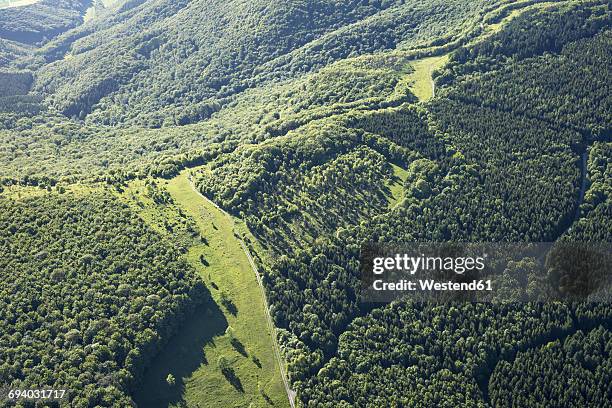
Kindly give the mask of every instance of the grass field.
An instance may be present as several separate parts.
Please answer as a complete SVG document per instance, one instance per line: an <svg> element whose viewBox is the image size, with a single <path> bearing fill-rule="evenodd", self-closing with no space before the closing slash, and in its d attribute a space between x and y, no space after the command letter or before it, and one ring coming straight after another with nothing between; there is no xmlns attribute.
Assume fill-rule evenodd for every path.
<svg viewBox="0 0 612 408"><path fill-rule="evenodd" d="M7 8L24 6L33 4L38 2L40 0L0 0L0 9L3 8Z"/></svg>
<svg viewBox="0 0 612 408"><path fill-rule="evenodd" d="M5 197L9 197L14 200L19 200L43 196L47 194L51 191L57 192L61 191L68 194L81 195L91 194L105 187L98 185L76 183L74 184L62 184L51 187L49 191L47 189L36 186L23 186L17 185L7 186L3 186L3 194Z"/></svg>
<svg viewBox="0 0 612 408"><path fill-rule="evenodd" d="M408 171L394 164L392 164L394 175L393 180L388 186L390 190L391 194L388 207L391 209L395 207L403 200L404 196L404 187L403 185L408 175Z"/></svg>
<svg viewBox="0 0 612 408"><path fill-rule="evenodd" d="M238 241L234 236L233 221L193 191L183 172L179 177L161 184L170 194L176 206L157 206L145 197L143 181L133 183L123 196L134 196L141 202L140 211L146 221L161 231L165 229L163 220L171 216L170 212L175 211L174 217L178 217L178 209L192 219L204 240L199 239L188 248L186 258L195 267L211 291L216 304L202 309L192 317L163 353L155 360L145 376L144 383L135 394L135 399L139 406L150 408L172 406L205 407L287 407L288 403L274 355L271 337L266 325L263 302L255 276ZM218 362L221 357L227 359L236 373L237 381L230 383L221 372ZM176 385L172 387L165 381L169 373L176 377ZM231 303L232 307L222 306L222 293ZM179 236L178 228L170 227ZM232 338L239 340L232 345Z"/></svg>
<svg viewBox="0 0 612 408"><path fill-rule="evenodd" d="M420 101L426 101L430 99L434 96L434 85L432 81L432 75L433 71L443 66L448 60L448 55L443 55L441 56L430 57L414 61L412 64L414 71L411 75L412 83L410 89Z"/></svg>
<svg viewBox="0 0 612 408"><path fill-rule="evenodd" d="M512 10L498 22L489 24L483 27L486 31L469 44L472 44L476 41L480 41L488 36L498 32L509 22L516 17L529 10L532 10L538 8L542 9L548 7L552 7L557 6L562 3L567 3L568 1L563 2L555 1L544 2L532 4L529 0L523 1L512 5L519 7Z"/></svg>

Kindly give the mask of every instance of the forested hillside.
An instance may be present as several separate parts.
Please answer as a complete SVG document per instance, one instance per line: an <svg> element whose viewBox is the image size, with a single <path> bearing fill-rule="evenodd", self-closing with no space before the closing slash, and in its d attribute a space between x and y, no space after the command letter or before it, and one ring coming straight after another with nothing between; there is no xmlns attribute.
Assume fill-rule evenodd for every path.
<svg viewBox="0 0 612 408"><path fill-rule="evenodd" d="M437 74L438 97L421 108L387 108L366 114L351 113L332 119L323 119L287 133L286 137L257 146L257 156L242 148L210 165L210 173L201 173L203 192L247 219L253 232L275 252L291 254L272 265L267 278L276 325L288 329L283 335L289 367L303 403L353 406L414 404L426 388L432 394L420 402L424 407L443 403L488 403L482 379L474 368L432 365L448 350L438 345L434 352L422 351L424 368L408 359L358 364L351 351L342 352L343 338L353 331L348 323L361 313L357 295L359 249L362 242L404 242L416 240L531 241L553 241L567 232L577 235L587 224L599 240L609 240L610 215L603 186L589 196L589 202L596 198L598 215L579 221L583 179L591 173L581 167L583 154L606 155L594 140L609 140L610 106L609 90L610 42L610 12L606 3L589 2L526 11L498 31L451 54L449 66ZM387 161L405 167L404 200L389 213L383 203L386 192L367 187L351 193L356 199L363 190L372 195L365 204L342 198L340 212L324 199L330 186L342 188L342 177L327 183L315 193L321 210L301 191L318 185L307 176L337 165L347 150L360 151L365 146L382 155ZM375 173L386 165L365 162L365 167L349 173L378 179L377 185L385 185L389 177ZM400 344L416 344L406 339L382 346L389 335L371 333L375 349L396 351ZM567 324L559 322L527 342L557 337ZM335 146L331 151L321 139L325 126L336 126ZM534 328L543 329L547 325L532 304L518 308L518 313L535 313ZM442 377L422 389L413 385L416 378ZM306 131L318 149L301 142L291 147ZM610 324L608 312L592 316L597 324ZM409 367L412 373L403 387L394 385ZM481 356L487 361L484 372L492 368L496 353ZM394 333L394 322L410 320L402 317L381 324ZM572 314L551 306L564 322ZM355 384L374 384L387 377L379 386L364 389ZM301 149L318 154L314 163ZM422 324L431 326L438 309ZM503 315L507 312L488 309L490 316ZM570 327L586 325L581 320L570 323ZM592 394L590 402L600 401L601 395ZM510 354L525 346L510 346ZM410 311L411 305L395 305ZM384 373L373 368L381 363ZM362 332L356 338L370 338ZM354 350L364 350L362 342ZM509 330L510 322L500 325ZM356 386L346 385L351 378ZM464 335L478 337L468 331Z"/></svg>
<svg viewBox="0 0 612 408"><path fill-rule="evenodd" d="M66 175L90 176L101 171L119 173L122 178L153 171L165 174L175 174L182 165L203 156L212 157L219 151L230 151L240 143L259 142L271 137L280 135L315 118L321 118L352 110L400 104L405 101L414 101L414 97L406 91L408 85L403 76L411 70L404 55L392 55L380 57L369 56L341 61L317 72L296 79L247 91L209 120L192 125L151 130L134 128L128 129L83 124L49 112L33 118L26 113L9 108L0 113L0 133L5 149L0 150L2 176L44 175L58 177ZM9 93L6 99L16 97Z"/></svg>
<svg viewBox="0 0 612 408"><path fill-rule="evenodd" d="M23 192L0 198L0 242L3 249L0 268L3 272L0 278L1 285L0 376L4 385L16 389L38 389L42 387L67 391L66 399L74 406L128 406L131 400L129 392L140 380L143 372L155 354L165 345L181 323L200 305L207 303L210 295L189 266L181 259L179 251L145 226L144 222L117 200L103 192L64 192L51 193Z"/></svg>
<svg viewBox="0 0 612 408"><path fill-rule="evenodd" d="M110 21L101 20L95 30L86 24L77 32L60 38L40 51L44 59L58 59L41 70L34 89L49 95L48 102L66 115L89 119L93 122L103 124L127 123L155 127L166 125L193 123L207 118L225 104L230 97L265 81L285 79L320 68L338 59L394 48L401 43L413 44L426 42L434 37L446 34L461 22L474 19L484 2L429 0L425 2L358 1L350 0L340 2L327 0L279 2L272 7L266 0L251 1L235 0L223 2L206 0L184 1L154 0L119 14ZM60 50L70 55L67 59L57 54Z"/></svg>
<svg viewBox="0 0 612 408"><path fill-rule="evenodd" d="M32 44L47 40L78 25L82 20L82 16L91 1L87 0L40 0L23 6L0 9L0 39L9 40L21 43Z"/></svg>
<svg viewBox="0 0 612 408"><path fill-rule="evenodd" d="M265 0L134 0L103 3L43 0L35 5L0 10L0 118L0 377L12 386L67 388L73 406L194 405L201 404L271 406L294 396L301 407L459 406L500 407L610 406L612 308L596 296L582 302L420 304L402 300L387 304L368 304L360 296L360 258L363 245L415 242L535 242L612 241L612 163L610 76L612 61L612 8L608 0L555 1L537 0L295 0L278 2ZM541 259L533 257L502 265L505 279L514 284L515 300L535 293L544 301L561 288L541 286ZM168 374L164 364L175 367L178 378ZM43 11L53 2L58 12Z"/></svg>

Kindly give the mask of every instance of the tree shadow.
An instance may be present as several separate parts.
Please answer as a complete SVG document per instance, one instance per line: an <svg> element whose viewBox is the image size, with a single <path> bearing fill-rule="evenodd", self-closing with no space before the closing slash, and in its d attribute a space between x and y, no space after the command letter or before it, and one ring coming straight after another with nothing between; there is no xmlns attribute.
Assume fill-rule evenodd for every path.
<svg viewBox="0 0 612 408"><path fill-rule="evenodd" d="M225 307L228 312L234 316L237 316L238 312L237 308L233 302L226 294L222 294L221 299L221 304Z"/></svg>
<svg viewBox="0 0 612 408"><path fill-rule="evenodd" d="M222 373L228 382L238 391L242 393L244 393L244 389L242 385L241 381L237 375L236 375L234 370L230 367L231 368L226 368L222 369Z"/></svg>
<svg viewBox="0 0 612 408"><path fill-rule="evenodd" d="M260 362L259 358L252 354L251 359L256 366L261 369L262 367L261 360Z"/></svg>
<svg viewBox="0 0 612 408"><path fill-rule="evenodd" d="M203 254L201 254L199 258L200 261L202 265L206 267L210 266L210 264L205 258Z"/></svg>
<svg viewBox="0 0 612 408"><path fill-rule="evenodd" d="M234 349L239 353L245 357L249 357L245 347L237 338L233 337L232 337L230 341L231 344Z"/></svg>
<svg viewBox="0 0 612 408"><path fill-rule="evenodd" d="M273 400L263 391L261 391L261 394L264 399L268 405L274 406L275 405Z"/></svg>
<svg viewBox="0 0 612 408"><path fill-rule="evenodd" d="M134 389L133 398L138 407L149 408L165 408L172 404L179 404L184 403L183 397L185 388L184 379L190 377L202 364L209 365L204 350L205 346L214 345L213 338L224 334L228 326L228 322L219 307L210 296L202 306L198 307L192 315L188 316L176 335L171 338L166 346L153 360L149 368L145 371L142 382ZM166 381L168 374L172 374L176 380L176 385L170 386Z"/></svg>

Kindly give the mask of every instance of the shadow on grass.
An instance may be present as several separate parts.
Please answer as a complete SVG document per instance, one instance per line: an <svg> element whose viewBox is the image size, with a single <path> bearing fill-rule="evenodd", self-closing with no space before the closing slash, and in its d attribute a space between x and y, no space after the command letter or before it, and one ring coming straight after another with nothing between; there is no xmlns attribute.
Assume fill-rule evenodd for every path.
<svg viewBox="0 0 612 408"><path fill-rule="evenodd" d="M187 378L203 364L209 364L204 353L204 347L213 343L213 337L224 334L228 326L227 320L215 302L210 297L207 302L196 310L193 315L187 318L177 335L170 339L168 344L153 361L150 367L145 373L142 383L136 388L133 394L133 398L137 406L143 408L165 408L172 404L183 403L184 386L183 379ZM166 380L169 373L175 377L177 383L173 386L169 386Z"/></svg>
<svg viewBox="0 0 612 408"><path fill-rule="evenodd" d="M221 299L221 303L229 313L233 315L234 317L238 315L238 310L234 303L233 302L226 294L222 294Z"/></svg>
<svg viewBox="0 0 612 408"><path fill-rule="evenodd" d="M228 382L238 391L242 393L244 393L244 389L242 385L241 381L235 373L235 371L231 368L226 368L222 370L222 373Z"/></svg>
<svg viewBox="0 0 612 408"><path fill-rule="evenodd" d="M248 357L248 352L247 352L245 347L237 338L233 337L230 341L231 344L234 349L244 357Z"/></svg>

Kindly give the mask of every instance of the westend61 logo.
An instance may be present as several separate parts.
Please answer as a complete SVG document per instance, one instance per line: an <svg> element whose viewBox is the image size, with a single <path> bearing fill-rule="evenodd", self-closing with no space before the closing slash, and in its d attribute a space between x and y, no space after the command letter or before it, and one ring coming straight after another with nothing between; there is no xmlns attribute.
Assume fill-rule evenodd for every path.
<svg viewBox="0 0 612 408"><path fill-rule="evenodd" d="M398 299L441 302L456 301L480 302L579 301L584 300L602 302L608 302L612 297L612 258L609 243L562 242L558 243L412 243L400 245L367 244L361 248L361 273L362 277L361 302L388 302Z"/></svg>

